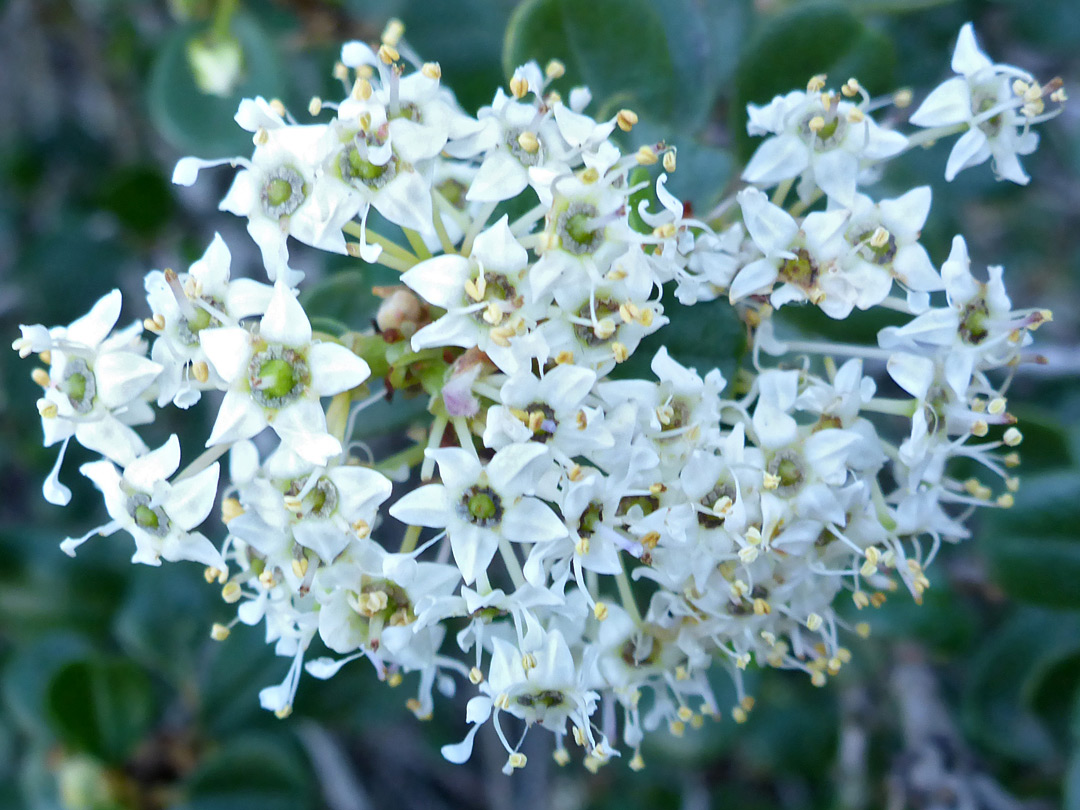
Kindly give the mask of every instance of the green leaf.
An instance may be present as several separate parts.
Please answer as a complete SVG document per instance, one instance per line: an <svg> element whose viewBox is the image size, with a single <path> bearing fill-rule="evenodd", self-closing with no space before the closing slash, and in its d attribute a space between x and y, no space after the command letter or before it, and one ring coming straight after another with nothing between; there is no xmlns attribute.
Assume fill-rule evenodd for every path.
<svg viewBox="0 0 1080 810"><path fill-rule="evenodd" d="M1055 745L1051 735L1032 710L1031 705L1040 683L1054 664L1080 649L1080 619L1077 615L1027 609L1018 613L988 639L972 664L970 680L962 702L962 719L973 737L997 753L1020 761L1034 762L1054 756Z"/></svg>
<svg viewBox="0 0 1080 810"><path fill-rule="evenodd" d="M155 711L151 685L147 676L137 665L122 659L89 658L68 664L53 677L47 688L47 704L52 725L65 744L76 750L85 752L111 764L121 764L151 728Z"/></svg>
<svg viewBox="0 0 1080 810"><path fill-rule="evenodd" d="M630 359L616 368L611 376L622 379L635 378L654 379L649 365L659 348L666 346L671 357L685 366L695 368L702 377L714 368L719 368L730 386L739 360L746 349L745 331L734 310L725 300L700 303L691 307L681 306L670 292L664 297L664 310L671 323L644 339Z"/></svg>
<svg viewBox="0 0 1080 810"><path fill-rule="evenodd" d="M503 69L509 78L517 66L535 58L543 67L549 59L559 58L566 64L566 76L555 84L561 89L586 84L592 92L596 110L605 110L615 98L621 106L634 107L641 117L668 118L674 112L675 74L665 35L663 18L647 0L525 0L514 12L507 27L503 53Z"/></svg>
<svg viewBox="0 0 1080 810"><path fill-rule="evenodd" d="M207 157L251 154L251 134L243 131L233 120L240 98L258 95L269 97L280 96L284 85L279 56L274 43L252 16L240 12L231 21L231 32L239 42L243 55L243 72L241 82L227 98L209 95L198 89L187 55L188 42L205 34L206 25L189 24L172 31L161 46L151 70L148 85L148 103L150 119L164 138L179 150Z"/></svg>
<svg viewBox="0 0 1080 810"><path fill-rule="evenodd" d="M1080 607L1080 540L1075 531L1080 522L1080 475L1074 470L1031 476L1022 480L1014 507L984 522L982 529L981 548L988 558L990 571L995 582L1016 599L1052 607Z"/></svg>
<svg viewBox="0 0 1080 810"><path fill-rule="evenodd" d="M362 331L370 328L381 300L372 291L373 286L398 284L400 276L394 271L378 265L368 265L358 262L356 266L334 272L313 285L305 285L300 297L300 302L313 321L313 326L316 319L330 319L355 331Z"/></svg>
<svg viewBox="0 0 1080 810"><path fill-rule="evenodd" d="M187 782L187 799L178 810L304 810L313 806L314 792L311 787L311 779L303 764L304 760L301 750L282 734L251 734L233 739L207 757Z"/></svg>
<svg viewBox="0 0 1080 810"><path fill-rule="evenodd" d="M838 86L854 75L872 92L888 91L895 62L894 46L888 37L864 24L847 6L837 3L813 3L793 6L765 23L743 52L735 76L736 90L731 118L740 157L746 161L761 141L746 134L747 103L766 104L776 95L803 89L813 75L824 73L830 76L830 86Z"/></svg>

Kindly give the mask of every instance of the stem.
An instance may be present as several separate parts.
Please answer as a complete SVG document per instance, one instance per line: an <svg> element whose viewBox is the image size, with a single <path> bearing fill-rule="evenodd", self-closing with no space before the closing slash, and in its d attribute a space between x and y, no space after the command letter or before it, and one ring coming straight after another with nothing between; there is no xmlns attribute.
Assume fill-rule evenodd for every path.
<svg viewBox="0 0 1080 810"><path fill-rule="evenodd" d="M447 232L442 218L438 201L441 197L433 193L433 224L441 245L443 252L447 254L452 254L456 252L452 241Z"/></svg>
<svg viewBox="0 0 1080 810"><path fill-rule="evenodd" d="M513 547L509 540L504 536L500 535L499 540L499 551L505 565L516 590L526 583L521 566Z"/></svg>
<svg viewBox="0 0 1080 810"><path fill-rule="evenodd" d="M424 454L426 447L424 444L417 444L389 456L374 466L376 470L382 472L391 471L403 465L407 465L410 468L422 463L425 458Z"/></svg>
<svg viewBox="0 0 1080 810"><path fill-rule="evenodd" d="M381 246L384 252L407 264L407 269L419 261L418 257L395 242L373 231L370 227L362 228L360 224L350 221L343 226L343 230L349 234L361 239L362 233L367 242Z"/></svg>
<svg viewBox="0 0 1080 810"><path fill-rule="evenodd" d="M467 231L462 244L461 255L470 255L473 242L485 225L497 206L497 203L488 203L482 208L477 216L473 220Z"/></svg>
<svg viewBox="0 0 1080 810"><path fill-rule="evenodd" d="M406 228L402 228L403 232L417 258L421 260L430 259L432 255L419 233L412 229Z"/></svg>
<svg viewBox="0 0 1080 810"><path fill-rule="evenodd" d="M940 126L922 130L908 137L907 144L900 154L904 153L918 146L929 146L941 138L962 132L969 128L968 122L961 122L956 124Z"/></svg>
<svg viewBox="0 0 1080 810"><path fill-rule="evenodd" d="M326 419L328 432L337 438L340 442L344 443L351 401L351 391L345 391L334 396L327 410Z"/></svg>
<svg viewBox="0 0 1080 810"><path fill-rule="evenodd" d="M783 207L784 202L794 182L794 178L790 178L781 181L772 195L771 203L779 207Z"/></svg>
<svg viewBox="0 0 1080 810"><path fill-rule="evenodd" d="M462 417L456 417L450 420L453 426L460 445L464 449L468 449L476 456L476 451L472 434L468 427L466 420Z"/></svg>
<svg viewBox="0 0 1080 810"><path fill-rule="evenodd" d="M214 15L211 32L214 39L222 40L228 38L230 32L229 30L233 16L238 4L238 0L219 0Z"/></svg>
<svg viewBox="0 0 1080 810"><path fill-rule="evenodd" d="M437 413L433 420L425 450L430 449L437 449L440 445L449 418L443 413ZM427 456L425 451L425 456L421 468L421 481L427 481L431 479L434 471L435 461L431 456Z"/></svg>
<svg viewBox="0 0 1080 810"><path fill-rule="evenodd" d="M516 237L521 236L529 232L534 224L546 214L548 207L541 204L539 204L514 221L510 226L511 233Z"/></svg>
<svg viewBox="0 0 1080 810"><path fill-rule="evenodd" d="M804 202L800 200L793 204L789 211L792 217L797 217L804 213L808 208L822 198L823 193L820 189L816 189L809 199Z"/></svg>
<svg viewBox="0 0 1080 810"><path fill-rule="evenodd" d="M214 462L231 449L233 443L227 443L218 445L208 448L179 473L173 480L174 484L184 479L192 476L200 472L208 467Z"/></svg>
<svg viewBox="0 0 1080 810"><path fill-rule="evenodd" d="M637 606L632 589L631 584L628 579L623 561L620 555L620 570L616 577L616 581L621 601L624 608L632 618L636 625L642 624L642 618Z"/></svg>
<svg viewBox="0 0 1080 810"><path fill-rule="evenodd" d="M894 399L879 397L875 397L861 406L861 410L910 418L914 415L917 405L916 400L900 399Z"/></svg>
<svg viewBox="0 0 1080 810"><path fill-rule="evenodd" d="M406 554L410 553L415 549L422 529L419 526L409 525L406 530L398 553Z"/></svg>

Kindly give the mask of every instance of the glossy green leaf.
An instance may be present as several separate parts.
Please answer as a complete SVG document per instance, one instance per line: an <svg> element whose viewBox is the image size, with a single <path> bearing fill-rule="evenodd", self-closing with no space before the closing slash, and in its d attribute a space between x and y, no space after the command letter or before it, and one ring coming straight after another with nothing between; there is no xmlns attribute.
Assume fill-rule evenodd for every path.
<svg viewBox="0 0 1080 810"><path fill-rule="evenodd" d="M188 781L186 793L188 799L176 810L305 810L315 805L316 792L312 790L303 755L298 747L282 734L248 734L231 740L205 759Z"/></svg>
<svg viewBox="0 0 1080 810"><path fill-rule="evenodd" d="M516 67L534 58L543 66L552 58L562 59L566 66L566 76L554 85L561 91L583 84L588 85L593 94L595 109L614 114L613 102L634 108L642 117L667 118L674 112L673 97L675 75L661 16L648 0L525 0L515 11L507 27L503 55L503 70L509 77Z"/></svg>
<svg viewBox="0 0 1080 810"><path fill-rule="evenodd" d="M1025 762L1034 762L1054 756L1055 744L1047 728L1034 713L1031 705L1039 684L1054 663L1080 650L1080 616L1029 609L1015 615L987 641L971 665L971 672L962 705L963 720L970 733L984 745L1001 755Z"/></svg>
<svg viewBox="0 0 1080 810"><path fill-rule="evenodd" d="M370 328L381 300L372 293L372 286L399 284L399 273L379 265L368 265L357 262L355 267L350 267L331 274L316 283L303 285L300 300L312 320L327 318L354 331L363 331Z"/></svg>
<svg viewBox="0 0 1080 810"><path fill-rule="evenodd" d="M895 60L894 48L889 37L863 23L846 5L837 3L796 4L765 23L743 52L735 76L736 90L730 124L736 136L739 154L746 160L761 141L746 134L746 104L766 104L776 95L804 89L811 76L824 73L830 75L830 84L838 86L853 75L872 92L888 91Z"/></svg>
<svg viewBox="0 0 1080 810"><path fill-rule="evenodd" d="M47 703L51 722L58 735L70 748L87 753L111 764L122 763L150 729L155 711L151 685L144 671L132 662L121 659L90 658L68 664L53 677L47 688Z"/></svg>
<svg viewBox="0 0 1080 810"><path fill-rule="evenodd" d="M1080 525L1080 474L1071 470L1022 478L1013 509L1002 511L991 520L984 520L980 534L980 548L987 557L992 579L1014 598L1051 607L1080 607L1080 540L1076 527Z"/></svg>

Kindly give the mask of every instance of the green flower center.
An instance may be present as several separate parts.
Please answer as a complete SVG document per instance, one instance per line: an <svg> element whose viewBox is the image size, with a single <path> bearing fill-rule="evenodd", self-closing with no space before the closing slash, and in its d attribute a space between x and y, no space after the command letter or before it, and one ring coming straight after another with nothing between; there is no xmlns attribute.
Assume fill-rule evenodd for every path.
<svg viewBox="0 0 1080 810"><path fill-rule="evenodd" d="M800 248L795 251L795 258L785 259L779 267L778 276L783 281L803 288L808 290L815 283L818 272L817 266L805 248Z"/></svg>
<svg viewBox="0 0 1080 810"><path fill-rule="evenodd" d="M96 392L96 379L85 360L78 358L70 358L67 364L63 381L59 387L67 396L72 407L77 413L84 414L92 410Z"/></svg>
<svg viewBox="0 0 1080 810"><path fill-rule="evenodd" d="M158 517L154 510L145 505L140 505L135 508L134 514L135 522L139 527L149 529L155 529L159 528L160 522Z"/></svg>
<svg viewBox="0 0 1080 810"><path fill-rule="evenodd" d="M594 205L582 203L572 203L558 217L556 229L564 250L575 255L593 254L599 248L603 240L603 229L595 227L593 220L599 215Z"/></svg>
<svg viewBox="0 0 1080 810"><path fill-rule="evenodd" d="M143 493L136 493L131 495L128 504L128 510L133 519L136 526L146 532L155 536L162 537L168 533L170 526L170 521L168 517L160 506L155 507L150 505L150 497Z"/></svg>
<svg viewBox="0 0 1080 810"><path fill-rule="evenodd" d="M472 486L462 495L459 507L459 513L466 520L478 526L485 528L496 526L502 520L503 510L500 496L490 487Z"/></svg>
<svg viewBox="0 0 1080 810"><path fill-rule="evenodd" d="M367 152L355 143L342 152L339 163L342 179L375 190L381 189L395 177L397 172L397 160L394 156L384 164L380 165L373 163L365 156Z"/></svg>
<svg viewBox="0 0 1080 810"><path fill-rule="evenodd" d="M979 298L967 304L962 315L959 329L959 333L965 342L972 345L977 345L987 338L990 332L987 323L989 315L988 307L984 299Z"/></svg>
<svg viewBox="0 0 1080 810"><path fill-rule="evenodd" d="M261 405L267 408L279 409L300 397L304 392L310 379L309 369L302 355L295 350L282 347L273 347L254 355L249 365L249 384L253 399Z"/></svg>
<svg viewBox="0 0 1080 810"><path fill-rule="evenodd" d="M303 177L297 170L287 166L282 166L270 173L261 191L261 197L265 211L270 217L279 218L291 215L302 204L306 197Z"/></svg>

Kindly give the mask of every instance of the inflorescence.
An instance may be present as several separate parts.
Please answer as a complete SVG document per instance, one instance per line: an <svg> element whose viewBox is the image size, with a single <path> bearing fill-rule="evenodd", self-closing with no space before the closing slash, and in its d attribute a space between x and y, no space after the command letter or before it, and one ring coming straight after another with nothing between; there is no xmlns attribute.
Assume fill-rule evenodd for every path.
<svg viewBox="0 0 1080 810"><path fill-rule="evenodd" d="M122 298L115 290L67 327L24 326L14 348L45 363L33 372L46 445L62 447L43 491L50 503L68 503L59 470L70 439L104 457L79 468L103 494L110 521L61 545L70 555L88 538L124 530L135 539L134 562L197 561L237 616L211 630L222 641L236 622L265 626L266 641L291 662L284 680L259 694L265 709L288 715L303 671L321 679L364 657L391 686L419 674L409 706L421 719L432 714L433 695L468 691L467 735L442 754L464 763L480 726L491 721L507 749L507 771L524 766L523 731L539 724L554 734L556 760L568 762L567 737L593 770L625 751L640 768L643 735L663 725L675 734L728 710L741 722L754 705L742 682L748 665L800 670L820 687L851 658L844 637L870 631L837 615L839 601L874 607L903 587L918 601L930 584L926 570L942 542L960 541L973 508L1012 506L1021 436L1004 394L1047 310L1013 308L996 265L976 279L961 235L939 269L918 241L932 203L927 185L885 200L865 194L886 162L912 148L956 135L945 178L990 159L998 178L1027 183L1020 161L1038 144L1033 128L1066 100L1059 79L1042 86L1023 70L990 62L964 25L951 63L956 75L929 94L900 130L910 92L874 99L854 79L829 90L825 76L749 112L749 132L765 138L744 170L745 187L708 217L696 218L664 186L677 164L674 146L654 142L627 154L611 138L638 122L631 109L599 122L587 114L589 90L554 91L564 66L524 64L474 119L442 85L440 67L415 58L397 25L389 27L378 50L350 41L337 68L345 99L311 102L312 123L298 123L277 100L244 99L235 118L255 141L251 158L179 161L173 181L189 186L201 169L223 163L241 167L220 207L246 219L271 284L230 276L230 252L219 235L187 273L152 271L145 280L150 316L117 330ZM289 265L289 239L399 270L402 285L382 289L376 329L317 333L296 296L304 274ZM664 291L686 305L731 306L746 326L752 349L736 380L682 366L662 348L652 358L650 379L613 379L610 374L665 324ZM366 406L390 396L428 395L430 423L406 450L377 463L351 435ZM879 330L876 345L808 340L783 332L772 313L793 303L818 308L833 319L880 307L906 322ZM177 436L151 451L137 433L161 407L190 408L209 390L224 394L205 452L183 469ZM735 705L720 706L707 675L718 667L731 673ZM215 542L199 531L219 497L225 538ZM404 234L405 247L368 227L372 209ZM381 509L416 467L421 484ZM961 481L951 474L959 458L982 473ZM730 357L733 346L702 347Z"/></svg>

